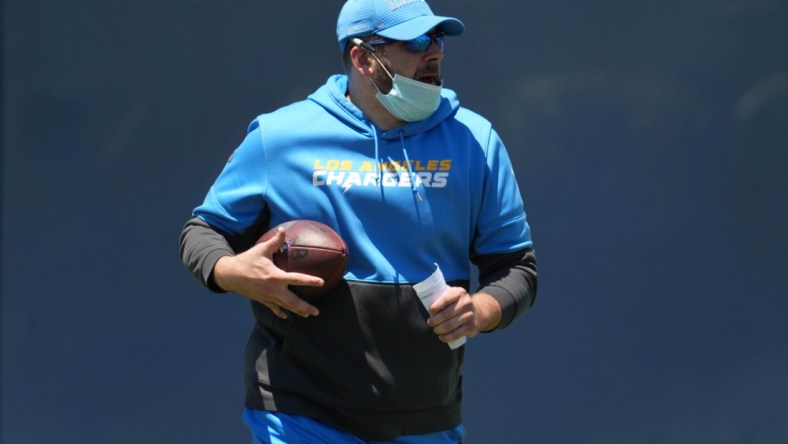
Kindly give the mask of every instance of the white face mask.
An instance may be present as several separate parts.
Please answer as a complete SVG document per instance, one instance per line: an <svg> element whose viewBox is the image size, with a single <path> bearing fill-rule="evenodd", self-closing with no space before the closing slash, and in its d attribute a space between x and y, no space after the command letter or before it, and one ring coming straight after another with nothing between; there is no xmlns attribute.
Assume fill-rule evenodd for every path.
<svg viewBox="0 0 788 444"><path fill-rule="evenodd" d="M392 80L392 87L388 94L384 94L373 84L378 91L376 97L392 115L403 121L412 122L425 119L434 113L440 105L442 85L432 85L397 74L392 77L390 73L376 56L372 54L386 73Z"/></svg>
<svg viewBox="0 0 788 444"><path fill-rule="evenodd" d="M441 86L424 83L395 73L392 86L388 94L384 94L378 90L376 97L392 115L403 121L411 122L425 119L434 113L440 105L441 95Z"/></svg>

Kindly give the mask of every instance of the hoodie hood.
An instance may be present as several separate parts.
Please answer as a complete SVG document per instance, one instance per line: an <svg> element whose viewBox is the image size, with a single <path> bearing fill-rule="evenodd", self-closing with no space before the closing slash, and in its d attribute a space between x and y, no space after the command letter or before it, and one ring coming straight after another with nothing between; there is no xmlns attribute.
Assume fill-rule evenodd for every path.
<svg viewBox="0 0 788 444"><path fill-rule="evenodd" d="M384 132L377 128L371 128L375 125L351 102L347 98L348 77L344 75L334 75L329 77L326 83L308 97L308 100L314 101L339 120L360 133L373 137L377 136L383 139L394 139L421 133L429 130L438 125L447 118L455 114L459 107L459 102L456 94L452 89L442 88L440 105L434 113L424 120L413 122L407 122L401 126ZM373 135L373 131L378 133Z"/></svg>
<svg viewBox="0 0 788 444"><path fill-rule="evenodd" d="M380 139L387 140L398 139L401 145L402 154L406 163L410 165L410 158L406 142L407 137L425 132L439 125L445 120L456 113L459 108L459 102L455 92L442 87L440 104L434 113L425 119L413 122L406 122L402 125L383 132L357 108L347 97L348 79L347 75L333 75L316 92L309 96L308 100L314 101L343 123L365 137L373 139L374 143L374 158L381 162L385 163L385 159L381 159L380 144ZM418 189L422 186L412 170L399 170L397 174L410 176L411 189L418 202L423 202L423 197ZM378 168L377 184L382 187L382 170Z"/></svg>

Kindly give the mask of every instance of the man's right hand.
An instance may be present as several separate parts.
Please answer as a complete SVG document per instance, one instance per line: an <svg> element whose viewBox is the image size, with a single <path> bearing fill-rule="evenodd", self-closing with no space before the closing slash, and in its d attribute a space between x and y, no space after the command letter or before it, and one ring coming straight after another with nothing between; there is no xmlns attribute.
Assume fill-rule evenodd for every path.
<svg viewBox="0 0 788 444"><path fill-rule="evenodd" d="M224 256L216 262L213 272L214 282L225 291L234 292L265 305L278 317L286 319L288 311L304 317L319 315L318 309L300 298L287 288L291 285L321 286L325 283L321 278L300 273L290 273L276 267L273 261L273 254L283 246L286 238L284 230L280 230L271 239L256 245L250 249L234 256Z"/></svg>

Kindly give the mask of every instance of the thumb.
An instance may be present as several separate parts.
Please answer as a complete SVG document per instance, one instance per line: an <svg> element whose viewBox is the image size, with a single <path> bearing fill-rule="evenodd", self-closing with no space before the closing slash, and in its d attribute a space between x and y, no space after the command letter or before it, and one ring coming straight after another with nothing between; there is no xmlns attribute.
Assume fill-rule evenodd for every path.
<svg viewBox="0 0 788 444"><path fill-rule="evenodd" d="M280 251L286 242L286 230L282 227L278 227L278 228L267 233L258 240L253 248L260 249L263 255L270 257L278 251Z"/></svg>

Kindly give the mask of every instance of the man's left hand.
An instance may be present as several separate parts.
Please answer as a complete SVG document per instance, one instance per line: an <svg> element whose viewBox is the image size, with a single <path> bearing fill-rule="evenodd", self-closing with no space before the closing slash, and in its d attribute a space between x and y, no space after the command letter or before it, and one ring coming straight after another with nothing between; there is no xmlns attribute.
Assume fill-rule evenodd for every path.
<svg viewBox="0 0 788 444"><path fill-rule="evenodd" d="M490 331L497 327L500 322L502 312L500 303L487 293L478 293L472 296L462 287L447 287L446 291L435 301L429 309L431 316L427 322L442 342L449 343L464 337L475 337L479 332Z"/></svg>

